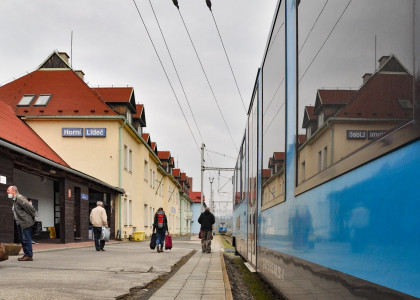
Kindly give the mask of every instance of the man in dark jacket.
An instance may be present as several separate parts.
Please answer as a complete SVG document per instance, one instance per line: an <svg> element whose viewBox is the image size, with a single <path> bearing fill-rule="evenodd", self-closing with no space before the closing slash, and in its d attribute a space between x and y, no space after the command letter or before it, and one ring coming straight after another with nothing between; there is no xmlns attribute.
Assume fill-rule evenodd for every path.
<svg viewBox="0 0 420 300"><path fill-rule="evenodd" d="M211 253L211 241L213 237L212 234L212 226L215 222L215 218L213 214L210 212L210 208L206 207L204 212L202 213L198 219L198 223L202 224L201 225L201 237L202 253Z"/></svg>
<svg viewBox="0 0 420 300"><path fill-rule="evenodd" d="M7 190L8 198L13 200L13 204L12 209L17 226L18 236L21 242L24 253L22 257L18 258L19 261L33 261L32 242L32 226L35 222L35 214L36 212L34 208L24 196L19 194L16 186L9 186Z"/></svg>
<svg viewBox="0 0 420 300"><path fill-rule="evenodd" d="M163 252L163 248L165 239L166 231L169 235L169 232L167 222L167 218L164 212L163 208L159 208L154 217L153 230L156 230L156 248L158 253Z"/></svg>

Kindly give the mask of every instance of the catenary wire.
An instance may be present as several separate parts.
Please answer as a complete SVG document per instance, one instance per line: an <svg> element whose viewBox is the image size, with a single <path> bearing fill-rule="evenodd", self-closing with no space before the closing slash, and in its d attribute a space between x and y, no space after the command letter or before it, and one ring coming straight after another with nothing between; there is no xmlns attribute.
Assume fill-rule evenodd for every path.
<svg viewBox="0 0 420 300"><path fill-rule="evenodd" d="M320 52L323 48L329 38L339 22L348 8L352 1L353 0L350 0L344 9L340 16L336 22L328 35L319 49L315 55L311 62L308 66L305 71L300 78L299 81L300 82L304 77L316 59Z"/></svg>
<svg viewBox="0 0 420 300"><path fill-rule="evenodd" d="M350 0L346 6L338 19L320 48L310 63L302 76L299 80L299 82L300 82L307 72L317 57L329 38L344 14L348 8L352 0ZM318 16L313 25L310 31L311 34L311 32L314 27L320 16L324 10L328 0L327 0ZM265 131L266 132L271 125L274 120L274 119L280 111L283 105L278 109L278 110L269 124ZM270 105L278 91L284 80L284 78L283 78L278 87L269 105ZM305 45L306 41L309 37L310 34L309 33L299 51L299 54Z"/></svg>
<svg viewBox="0 0 420 300"><path fill-rule="evenodd" d="M149 0L150 5L156 21L160 31L170 58L175 71L182 90L186 100L195 124L196 126L202 142L204 142L202 135L195 117L193 112L189 101L183 85L181 80L177 69L172 56L164 35L159 22L153 6L151 2L151 0Z"/></svg>
<svg viewBox="0 0 420 300"><path fill-rule="evenodd" d="M201 151L199 146L190 126L183 110L181 106L178 98L164 66L162 61L158 53L154 43L148 30L143 18L137 5L135 1L136 0L132 0L137 10L139 16L143 24L148 36L151 43L157 56L163 70L170 86L177 102L180 109L189 129L192 136L197 147L199 151Z"/></svg>
<svg viewBox="0 0 420 300"><path fill-rule="evenodd" d="M238 149L235 143L232 135L228 126L225 118L222 112L219 104L216 97L213 89L211 85L209 80L202 63L197 51L193 42L190 34L180 10L178 9L179 14L183 23L191 43L198 60L203 71L203 73L206 79L212 94L217 106L226 128L228 132L232 142L237 152L238 152Z"/></svg>
<svg viewBox="0 0 420 300"><path fill-rule="evenodd" d="M300 49L299 50L298 55L301 52L306 43L314 28L318 20L325 9L326 6L329 0L326 0L326 1L323 7L317 17L311 28L306 37Z"/></svg>
<svg viewBox="0 0 420 300"><path fill-rule="evenodd" d="M213 13L211 9L210 10L211 14L214 21L215 26L217 30L220 40L224 50L231 72L237 88L240 98L244 108L245 113L247 112L242 95L239 88L236 77L233 70L230 60L225 47L222 37L220 32L216 21Z"/></svg>

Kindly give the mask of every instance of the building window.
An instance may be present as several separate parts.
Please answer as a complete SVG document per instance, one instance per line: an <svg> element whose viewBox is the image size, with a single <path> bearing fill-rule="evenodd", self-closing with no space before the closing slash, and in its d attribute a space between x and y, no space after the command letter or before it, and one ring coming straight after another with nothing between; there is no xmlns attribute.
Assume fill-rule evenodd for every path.
<svg viewBox="0 0 420 300"><path fill-rule="evenodd" d="M18 104L18 106L29 106L35 97L35 95L24 95L21 99Z"/></svg>
<svg viewBox="0 0 420 300"><path fill-rule="evenodd" d="M309 139L310 138L312 134L311 132L311 128L309 125L306 129L307 139Z"/></svg>
<svg viewBox="0 0 420 300"><path fill-rule="evenodd" d="M152 207L150 207L150 217L151 221L149 226L151 226L152 228L154 221L154 208Z"/></svg>
<svg viewBox="0 0 420 300"><path fill-rule="evenodd" d="M129 200L128 206L127 210L128 208L127 216L128 214L128 225L131 226L132 224L132 200Z"/></svg>
<svg viewBox="0 0 420 300"><path fill-rule="evenodd" d="M150 169L150 174L149 172L150 180L150 187L152 187L153 183L153 176L152 169Z"/></svg>
<svg viewBox="0 0 420 300"><path fill-rule="evenodd" d="M323 149L323 169L326 169L327 165L327 147L326 145Z"/></svg>
<svg viewBox="0 0 420 300"><path fill-rule="evenodd" d="M127 121L130 123L132 123L132 113L129 111L127 111Z"/></svg>
<svg viewBox="0 0 420 300"><path fill-rule="evenodd" d="M146 204L144 204L144 227L149 227L149 223L148 216L149 216L148 205Z"/></svg>
<svg viewBox="0 0 420 300"><path fill-rule="evenodd" d="M318 128L320 128L324 122L324 112L321 112L318 117Z"/></svg>
<svg viewBox="0 0 420 300"><path fill-rule="evenodd" d="M318 152L318 171L319 173L322 169L322 150Z"/></svg>
<svg viewBox="0 0 420 300"><path fill-rule="evenodd" d="M327 146L325 146L322 150L318 152L318 172L322 171L323 170L327 167Z"/></svg>
<svg viewBox="0 0 420 300"><path fill-rule="evenodd" d="M304 160L301 164L301 181L304 181L305 179L305 162Z"/></svg>
<svg viewBox="0 0 420 300"><path fill-rule="evenodd" d="M155 186L155 172L153 169L152 174L152 187L154 190Z"/></svg>
<svg viewBox="0 0 420 300"><path fill-rule="evenodd" d="M128 158L128 168L129 172L132 172L132 151L133 150L129 149Z"/></svg>
<svg viewBox="0 0 420 300"><path fill-rule="evenodd" d="M400 105L403 109L412 109L413 107L413 106L410 100L406 99L398 99L398 101Z"/></svg>
<svg viewBox="0 0 420 300"><path fill-rule="evenodd" d="M148 169L149 171L148 166L148 161L145 160L144 163L144 179L147 183L148 179Z"/></svg>
<svg viewBox="0 0 420 300"><path fill-rule="evenodd" d="M128 222L128 201L126 197L124 200L124 226L128 226L129 225Z"/></svg>
<svg viewBox="0 0 420 300"><path fill-rule="evenodd" d="M51 94L47 95L40 95L36 101L34 105L35 106L46 106L50 100L51 98Z"/></svg>

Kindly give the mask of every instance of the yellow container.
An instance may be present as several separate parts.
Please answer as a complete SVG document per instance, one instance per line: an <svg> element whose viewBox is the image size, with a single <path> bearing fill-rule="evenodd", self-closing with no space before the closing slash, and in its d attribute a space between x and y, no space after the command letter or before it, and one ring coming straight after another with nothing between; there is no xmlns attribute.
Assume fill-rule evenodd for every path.
<svg viewBox="0 0 420 300"><path fill-rule="evenodd" d="M145 232L141 232L137 231L138 232L133 232L133 237L135 241L141 241L145 240Z"/></svg>

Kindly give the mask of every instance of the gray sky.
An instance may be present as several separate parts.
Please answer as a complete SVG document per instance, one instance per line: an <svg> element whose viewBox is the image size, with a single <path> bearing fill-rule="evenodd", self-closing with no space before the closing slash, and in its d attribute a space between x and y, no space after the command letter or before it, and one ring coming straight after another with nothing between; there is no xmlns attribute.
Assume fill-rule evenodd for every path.
<svg viewBox="0 0 420 300"><path fill-rule="evenodd" d="M147 125L145 131L151 134L152 141L157 142L159 150L170 150L181 169L194 179L194 191L200 190L200 153L192 137L161 67L132 0L80 0L64 1L42 0L1 0L0 5L0 22L2 46L0 50L0 85L5 84L34 70L55 50L64 51L71 55L71 30L73 34L72 62L74 69L84 70L85 80L91 86L130 86L134 87L137 102L145 105ZM152 0L153 5L207 148L234 157L238 155L226 129L176 8L170 0ZM249 104L256 73L261 61L277 0L212 0L212 9L221 33L247 109ZM246 115L232 76L211 15L204 0L179 0L180 9L238 149L246 122ZM160 34L148 0L136 1L159 53L197 140L201 144L200 138ZM205 195L210 196L209 176L214 176L215 200L231 200L231 183L227 183L223 191L230 194L217 193L218 177L216 171L205 175ZM219 167L233 167L236 160L211 154L212 165ZM228 181L231 173L221 172L220 187Z"/></svg>

